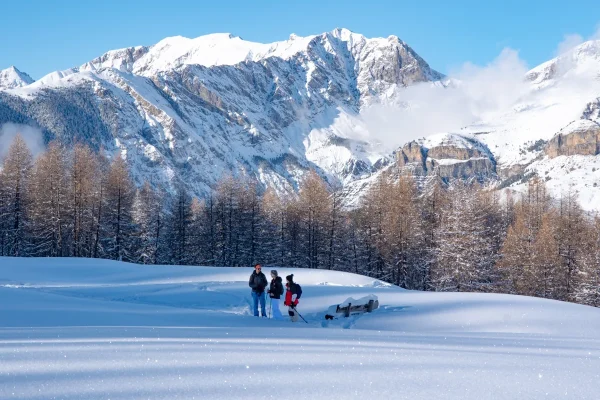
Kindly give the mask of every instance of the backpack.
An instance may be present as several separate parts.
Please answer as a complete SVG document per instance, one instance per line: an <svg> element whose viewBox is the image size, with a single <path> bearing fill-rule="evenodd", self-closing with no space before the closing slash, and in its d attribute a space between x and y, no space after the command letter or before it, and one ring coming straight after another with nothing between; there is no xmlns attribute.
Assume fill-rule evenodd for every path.
<svg viewBox="0 0 600 400"><path fill-rule="evenodd" d="M296 300L300 299L300 298L302 294L302 289L300 285L296 283L295 282L296 290Z"/></svg>

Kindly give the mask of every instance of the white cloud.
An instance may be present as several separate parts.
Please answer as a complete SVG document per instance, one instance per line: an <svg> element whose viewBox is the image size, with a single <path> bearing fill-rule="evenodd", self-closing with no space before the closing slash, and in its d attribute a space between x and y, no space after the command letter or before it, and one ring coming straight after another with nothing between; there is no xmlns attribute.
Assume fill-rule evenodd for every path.
<svg viewBox="0 0 600 400"><path fill-rule="evenodd" d="M566 34L563 39L558 45L555 51L555 56L559 56L567 52L577 46L581 44L585 41L582 35L576 34Z"/></svg>
<svg viewBox="0 0 600 400"><path fill-rule="evenodd" d="M528 66L519 56L518 52L506 47L491 63L485 66L478 66L467 62L459 69L450 74L447 87L429 83L420 84L397 91L397 100L392 104L371 106L362 113L362 117L373 139L380 142L386 151L391 151L410 141L439 132L456 131L465 126L506 111L510 107L530 89L524 79Z"/></svg>
<svg viewBox="0 0 600 400"><path fill-rule="evenodd" d="M591 35L590 40L600 40L600 23L598 24L597 24L595 32Z"/></svg>
<svg viewBox="0 0 600 400"><path fill-rule="evenodd" d="M20 134L26 143L29 149L35 157L45 150L43 135L39 128L33 127L27 125L10 123L5 123L0 128L0 160L3 160L17 134Z"/></svg>

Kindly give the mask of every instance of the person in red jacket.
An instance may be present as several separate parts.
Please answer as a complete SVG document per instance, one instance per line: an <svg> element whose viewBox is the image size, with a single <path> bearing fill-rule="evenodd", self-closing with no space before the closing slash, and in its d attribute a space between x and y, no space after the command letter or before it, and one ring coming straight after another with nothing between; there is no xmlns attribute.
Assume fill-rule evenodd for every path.
<svg viewBox="0 0 600 400"><path fill-rule="evenodd" d="M293 274L286 276L286 291L284 305L288 306L288 314L290 317L292 322L298 321L298 314L296 310L296 306L298 305L301 293L301 289L299 285L293 282Z"/></svg>

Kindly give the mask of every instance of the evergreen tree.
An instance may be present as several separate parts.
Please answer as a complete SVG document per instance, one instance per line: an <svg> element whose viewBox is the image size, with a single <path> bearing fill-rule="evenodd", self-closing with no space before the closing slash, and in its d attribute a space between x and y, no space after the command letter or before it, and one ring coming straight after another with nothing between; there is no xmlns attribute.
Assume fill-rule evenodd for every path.
<svg viewBox="0 0 600 400"><path fill-rule="evenodd" d="M583 211L579 205L576 194L570 189L560 200L559 209L559 213L556 226L557 238L561 260L561 266L559 272L561 283L560 293L558 299L569 301L573 300L574 292L580 273L581 265L585 250L582 245L585 241L583 236L585 231L585 217Z"/></svg>
<svg viewBox="0 0 600 400"><path fill-rule="evenodd" d="M277 194L272 188L268 188L262 198L261 217L264 221L262 237L264 263L282 266L286 265L287 257L287 236L288 236L286 207L282 197Z"/></svg>
<svg viewBox="0 0 600 400"><path fill-rule="evenodd" d="M16 135L4 160L1 175L1 186L2 207L1 214L3 232L0 232L2 243L2 255L19 256L26 256L26 246L28 239L28 217L27 213L30 200L28 188L32 167L33 157L21 135Z"/></svg>
<svg viewBox="0 0 600 400"><path fill-rule="evenodd" d="M102 177L105 173L105 169L101 168L102 162L97 154L94 154L90 148L84 145L79 144L75 144L72 154L70 177L70 191L71 197L68 209L71 214L70 218L72 231L70 235L72 239L72 249L71 253L76 257L91 257L94 253L95 232L96 232L95 206L99 202L100 186Z"/></svg>
<svg viewBox="0 0 600 400"><path fill-rule="evenodd" d="M72 213L70 209L71 189L66 151L56 142L52 142L44 153L36 160L32 175L30 187L30 196L31 201L29 214L32 234L31 241L32 246L31 255L61 257L70 255L70 235L72 231Z"/></svg>
<svg viewBox="0 0 600 400"><path fill-rule="evenodd" d="M315 171L310 171L301 183L299 188L298 201L301 229L300 233L301 237L301 252L300 265L309 268L320 268L324 267L327 258L326 254L327 244L327 227L331 204L329 200L330 194L324 181Z"/></svg>
<svg viewBox="0 0 600 400"><path fill-rule="evenodd" d="M531 261L531 267L527 274L524 278L528 287L527 294L533 295L546 298L559 298L559 278L558 273L561 261L559 255L559 247L556 238L556 217L552 210L542 216L542 223L532 246Z"/></svg>
<svg viewBox="0 0 600 400"><path fill-rule="evenodd" d="M482 284L487 284L491 266L490 261L495 257L493 243L485 224L488 217L487 210L478 202L476 190L461 182L457 182L450 193L449 208L443 217L440 229L440 235L439 258L437 267L432 273L432 277L436 290L443 291L470 291L481 290Z"/></svg>
<svg viewBox="0 0 600 400"><path fill-rule="evenodd" d="M593 221L588 224L583 245L586 246L585 256L582 260L582 265L580 271L580 277L577 281L577 285L575 289L574 300L580 303L596 307L600 307L600 217L596 216Z"/></svg>
<svg viewBox="0 0 600 400"><path fill-rule="evenodd" d="M129 173L128 167L123 159L117 156L111 163L106 182L106 193L104 229L105 255L109 258L122 261L135 261L135 245L136 227L134 222L133 213L133 204L135 196L135 189Z"/></svg>
<svg viewBox="0 0 600 400"><path fill-rule="evenodd" d="M163 197L156 190L152 188L149 182L145 182L141 189L136 192L135 198L133 204L133 218L138 230L138 238L135 261L144 264L157 264L161 258L160 255L164 250L162 245L164 232L164 210Z"/></svg>
<svg viewBox="0 0 600 400"><path fill-rule="evenodd" d="M168 241L171 252L171 263L177 265L185 265L189 263L190 253L190 245L192 233L191 229L192 223L192 199L183 186L179 184L171 206L169 228L169 236Z"/></svg>

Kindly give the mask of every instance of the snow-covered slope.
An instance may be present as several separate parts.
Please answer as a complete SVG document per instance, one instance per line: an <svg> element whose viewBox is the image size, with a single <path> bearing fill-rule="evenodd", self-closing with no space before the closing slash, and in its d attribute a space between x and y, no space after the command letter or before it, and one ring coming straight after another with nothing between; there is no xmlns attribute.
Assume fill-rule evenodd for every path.
<svg viewBox="0 0 600 400"><path fill-rule="evenodd" d="M5 89L11 89L26 86L34 82L34 80L27 74L19 71L16 67L12 66L8 68L0 71L0 90Z"/></svg>
<svg viewBox="0 0 600 400"><path fill-rule="evenodd" d="M511 399L516 398L553 398L596 399L600 357L600 310L580 305L508 295L411 292L357 275L330 271L279 269L281 276L293 272L304 291L298 308L309 324L250 317L250 296L247 280L251 269L162 266L140 266L108 261L84 259L20 259L0 258L2 273L0 280L0 398L60 399L271 398L287 392L310 399L366 398L375 395L385 398ZM371 314L325 323L323 316L328 306L367 295L376 295L382 305Z"/></svg>

